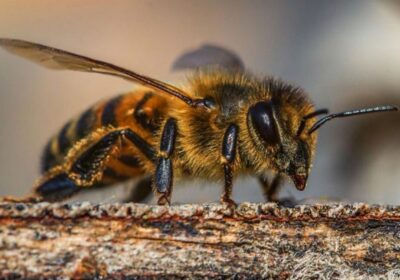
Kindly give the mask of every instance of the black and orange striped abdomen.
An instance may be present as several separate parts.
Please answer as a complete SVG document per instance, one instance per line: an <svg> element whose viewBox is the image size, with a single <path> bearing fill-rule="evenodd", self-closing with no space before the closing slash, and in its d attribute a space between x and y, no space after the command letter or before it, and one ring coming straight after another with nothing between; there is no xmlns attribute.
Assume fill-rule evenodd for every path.
<svg viewBox="0 0 400 280"><path fill-rule="evenodd" d="M55 137L51 138L46 146L43 153L41 170L43 174L54 167L63 163L70 149L78 142L83 139L96 130L106 127L113 127L117 129L130 128L146 143L150 146L154 146L156 136L162 121L167 113L169 106L169 99L159 95L152 91L140 89L129 93L117 96L105 101L100 102L86 110L78 117L66 123ZM118 181L122 181L139 175L144 173L152 163L148 155L139 147L135 147L130 143L123 141L121 144L121 149L118 158L112 158L109 162L104 172L103 178L100 184L105 185Z"/></svg>

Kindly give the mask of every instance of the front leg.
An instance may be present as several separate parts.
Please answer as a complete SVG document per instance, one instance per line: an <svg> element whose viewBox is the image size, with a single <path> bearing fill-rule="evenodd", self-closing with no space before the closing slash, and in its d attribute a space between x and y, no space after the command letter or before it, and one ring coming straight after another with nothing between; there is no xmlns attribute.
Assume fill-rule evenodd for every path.
<svg viewBox="0 0 400 280"><path fill-rule="evenodd" d="M268 179L266 176L259 176L259 180L261 184L263 191L265 199L268 202L274 202L281 206L293 208L297 203L298 204L296 200L292 198L287 198L279 199L278 197L279 191L282 186L283 182L283 178L281 174L276 174L270 183Z"/></svg>
<svg viewBox="0 0 400 280"><path fill-rule="evenodd" d="M277 202L279 201L278 196L279 191L282 185L283 178L280 174L276 174L271 182L270 183L266 175L260 176L259 175L259 180L262 188L265 200L266 201L273 202Z"/></svg>
<svg viewBox="0 0 400 280"><path fill-rule="evenodd" d="M225 183L224 184L224 191L221 197L221 202L235 207L236 203L231 199L233 182L233 165L236 155L236 150L238 134L238 127L234 124L230 124L224 135L222 146L222 152L221 161L223 165Z"/></svg>
<svg viewBox="0 0 400 280"><path fill-rule="evenodd" d="M164 126L162 133L160 145L160 150L158 156L158 161L155 173L154 184L155 190L159 197L158 204L161 205L170 204L173 180L173 168L171 158L174 149L176 136L177 133L176 120L172 118L167 120Z"/></svg>

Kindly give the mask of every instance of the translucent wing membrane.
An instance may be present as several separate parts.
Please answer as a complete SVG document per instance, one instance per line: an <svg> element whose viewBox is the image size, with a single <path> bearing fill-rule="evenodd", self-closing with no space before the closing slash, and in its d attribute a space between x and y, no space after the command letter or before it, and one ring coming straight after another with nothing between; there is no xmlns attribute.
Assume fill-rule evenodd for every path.
<svg viewBox="0 0 400 280"><path fill-rule="evenodd" d="M349 117L352 116L379 112L394 111L398 111L398 109L396 106L388 105L383 105L385 106L380 106L355 110L338 113L331 114L327 116L326 116L319 120L312 126L308 132L309 135L318 129L324 124L328 121L335 118Z"/></svg>
<svg viewBox="0 0 400 280"><path fill-rule="evenodd" d="M188 96L184 91L173 86L149 77L137 73L112 64L58 49L34 43L21 40L13 39L0 38L0 46L12 53L18 55L50 69L63 70L69 70L105 74L120 77L124 79L138 83L142 85L174 96L180 99L189 105L193 106L196 105L193 99Z"/></svg>
<svg viewBox="0 0 400 280"><path fill-rule="evenodd" d="M230 71L244 71L245 69L244 64L240 57L232 51L225 48L214 45L206 44L199 48L185 53L178 57L174 63L172 69L175 70L185 70L187 69L194 70L202 68L215 67L221 68Z"/></svg>

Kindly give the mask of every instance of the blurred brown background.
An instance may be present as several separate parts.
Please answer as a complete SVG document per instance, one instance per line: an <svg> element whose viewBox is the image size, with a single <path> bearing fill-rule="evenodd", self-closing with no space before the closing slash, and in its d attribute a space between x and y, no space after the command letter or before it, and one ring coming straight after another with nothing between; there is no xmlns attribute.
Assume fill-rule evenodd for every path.
<svg viewBox="0 0 400 280"><path fill-rule="evenodd" d="M0 5L0 36L30 40L108 61L178 85L184 80L184 73L172 73L170 68L174 60L186 50L196 48L205 43L211 43L230 48L239 54L249 69L258 74L273 75L300 86L309 92L317 107L328 107L332 112L383 103L400 104L400 5L395 1L290 1L189 1L185 0L163 1L108 1L104 0L70 1L15 1L1 0ZM47 139L61 127L64 122L98 100L132 89L133 85L119 79L98 75L79 73L50 71L0 51L0 195L20 195L26 193L38 175L41 150ZM329 123L320 132L317 156L306 192L297 192L288 182L283 195L298 197L330 197L379 203L400 203L400 115L390 115L373 115ZM176 188L172 200L182 202L217 201L222 188L219 184L203 187L186 181L184 188ZM263 201L255 179L246 178L236 183L234 191L237 200ZM117 198L117 188L111 188L98 198L103 201L111 201ZM126 184L121 190L126 192L131 184Z"/></svg>

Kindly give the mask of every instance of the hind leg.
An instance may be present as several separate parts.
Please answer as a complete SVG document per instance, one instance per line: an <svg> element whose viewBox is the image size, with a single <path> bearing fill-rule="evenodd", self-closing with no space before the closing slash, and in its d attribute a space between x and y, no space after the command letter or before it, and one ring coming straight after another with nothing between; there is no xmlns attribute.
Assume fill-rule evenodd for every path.
<svg viewBox="0 0 400 280"><path fill-rule="evenodd" d="M58 166L53 169L54 175L46 175L40 179L41 183L36 187L34 188L34 192L24 197L10 197L8 196L0 198L0 201L4 202L21 203L31 203L45 201L58 201L72 196L81 189L74 181L69 178L65 172L63 172L62 166Z"/></svg>
<svg viewBox="0 0 400 280"><path fill-rule="evenodd" d="M149 160L153 160L154 155L154 151L150 145L143 139L130 129L122 129L118 130L108 129L100 129L82 141L78 142L71 150L65 160L65 164L53 168L40 179L38 184L34 189L34 196L50 201L56 201L68 198L83 188L92 187L101 181L104 172L110 159L118 155L122 140L125 139L141 151Z"/></svg>

